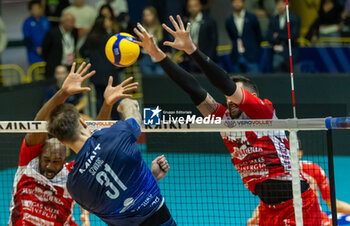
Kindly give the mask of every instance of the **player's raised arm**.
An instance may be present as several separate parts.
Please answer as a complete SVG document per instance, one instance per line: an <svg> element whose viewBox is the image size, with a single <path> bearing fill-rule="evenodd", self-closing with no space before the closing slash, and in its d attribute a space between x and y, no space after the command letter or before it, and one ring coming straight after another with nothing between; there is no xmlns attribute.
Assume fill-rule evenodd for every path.
<svg viewBox="0 0 350 226"><path fill-rule="evenodd" d="M174 38L173 42L167 41L163 44L172 47L176 49L185 51L189 55L194 59L201 69L206 76L214 86L221 90L224 95L228 96L231 101L236 104L240 104L242 99L242 93L241 89L237 89L236 85L230 78L228 74L207 56L198 49L196 45L192 41L190 34L190 23L188 23L186 30L180 16L177 16L177 23L171 15L169 18L175 29L175 31L170 28L164 24L162 25L165 30L171 34Z"/></svg>
<svg viewBox="0 0 350 226"><path fill-rule="evenodd" d="M61 89L48 101L42 107L37 114L34 120L37 121L44 121L48 120L50 114L53 109L60 104L64 103L69 96L86 91L90 91L90 88L81 86L83 82L95 74L95 71L88 73L88 69L92 66L83 62L76 72L75 69L76 63L73 63L71 70L69 74L63 84ZM47 133L28 133L25 138L27 145L30 146L37 144L44 144L47 137Z"/></svg>
<svg viewBox="0 0 350 226"><path fill-rule="evenodd" d="M132 118L137 122L140 127L141 125L142 119L141 114L139 110L139 106L138 101L127 98L121 101L118 107L118 111L121 113L122 113L124 120L126 120Z"/></svg>
<svg viewBox="0 0 350 226"><path fill-rule="evenodd" d="M129 92L136 90L138 87L138 82L129 83L132 81L133 77L128 78L118 85L114 87L112 86L113 82L113 78L111 75L109 78L108 84L105 90L104 95L104 102L102 107L97 117L97 120L110 120L113 105L121 99L126 98L131 98L132 96Z"/></svg>
<svg viewBox="0 0 350 226"><path fill-rule="evenodd" d="M189 73L184 70L176 64L169 59L165 54L155 43L152 36L145 30L142 25L138 23L137 28L134 28L134 32L141 40L141 42L137 42L140 46L144 48L146 52L158 62L170 78L189 95L193 102L204 116L211 114L216 108L216 101L209 95L205 89L203 89L196 79Z"/></svg>

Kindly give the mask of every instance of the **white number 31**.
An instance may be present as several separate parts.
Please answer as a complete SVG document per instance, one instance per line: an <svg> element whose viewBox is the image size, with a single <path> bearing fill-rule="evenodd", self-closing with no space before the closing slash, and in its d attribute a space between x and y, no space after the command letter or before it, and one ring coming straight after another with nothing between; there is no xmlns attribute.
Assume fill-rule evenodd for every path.
<svg viewBox="0 0 350 226"><path fill-rule="evenodd" d="M109 198L114 199L118 198L120 193L118 189L113 183L113 181L111 182L107 174L108 173L111 175L114 180L124 192L127 188L122 182L119 178L107 163L105 163L104 168L105 166L104 171L99 172L96 176L96 179L100 185L108 187L112 190L111 191L109 190L106 191L106 194Z"/></svg>

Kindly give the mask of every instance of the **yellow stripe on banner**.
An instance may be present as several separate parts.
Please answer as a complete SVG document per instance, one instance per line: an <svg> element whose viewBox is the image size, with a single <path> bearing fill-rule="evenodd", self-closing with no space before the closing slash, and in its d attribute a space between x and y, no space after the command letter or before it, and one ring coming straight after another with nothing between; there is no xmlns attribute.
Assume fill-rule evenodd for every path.
<svg viewBox="0 0 350 226"><path fill-rule="evenodd" d="M13 70L17 72L20 76L21 83L26 83L27 81L27 77L24 72L22 68L18 65L14 64L2 64L4 65L0 65L0 70Z"/></svg>

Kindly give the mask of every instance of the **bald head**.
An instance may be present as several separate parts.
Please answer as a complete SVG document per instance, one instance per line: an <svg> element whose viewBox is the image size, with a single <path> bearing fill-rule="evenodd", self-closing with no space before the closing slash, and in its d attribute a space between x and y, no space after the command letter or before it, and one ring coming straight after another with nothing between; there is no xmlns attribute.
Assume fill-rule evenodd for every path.
<svg viewBox="0 0 350 226"><path fill-rule="evenodd" d="M73 15L70 13L63 13L61 17L61 25L65 30L65 31L69 32L73 30L75 26L75 19L74 15Z"/></svg>
<svg viewBox="0 0 350 226"><path fill-rule="evenodd" d="M48 140L47 140L40 155L39 160L39 167L40 173L49 179L51 179L57 175L60 172L64 165L66 161L66 147L59 142L56 138L52 138Z"/></svg>

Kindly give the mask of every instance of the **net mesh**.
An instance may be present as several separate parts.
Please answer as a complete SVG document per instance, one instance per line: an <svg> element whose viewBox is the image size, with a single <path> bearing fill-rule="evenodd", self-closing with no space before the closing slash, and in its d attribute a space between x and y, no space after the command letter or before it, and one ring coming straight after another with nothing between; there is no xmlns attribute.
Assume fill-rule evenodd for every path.
<svg viewBox="0 0 350 226"><path fill-rule="evenodd" d="M144 159L150 166L153 159L160 155L164 154L169 162L171 168L168 174L159 183L162 194L165 198L165 202L178 225L246 225L259 203L259 198L251 193L244 184L240 175L233 165L230 152L224 143L219 133L167 133L148 133L140 139L139 149L143 150L142 155ZM6 225L9 219L10 211L11 194L15 174L17 170L20 148L25 134L10 134L2 133L0 137L1 156L0 161L0 225ZM298 134L304 154L302 158L305 164L314 163L323 169L328 176L326 131L303 131ZM322 189L322 184L316 184L320 178L309 179L310 175L304 175L317 195L322 211L329 213L328 205L322 200ZM91 225L105 225L101 220L90 214ZM81 225L79 208L75 207L73 212L76 222ZM241 139L246 139L245 132L235 132L235 136ZM308 174L318 175L318 168L310 167ZM69 160L74 159L74 155L70 155ZM326 188L327 179L323 183ZM260 154L255 152L255 158ZM316 217L312 215L308 218Z"/></svg>

